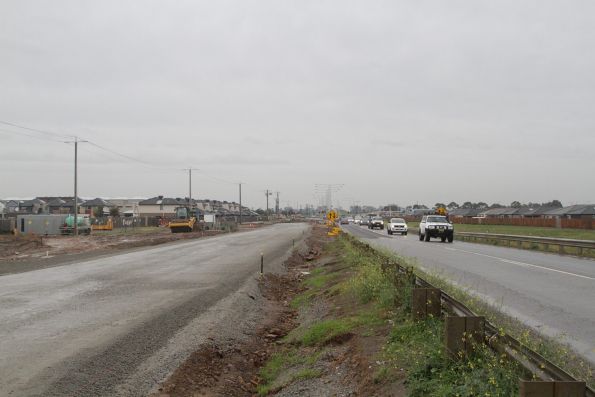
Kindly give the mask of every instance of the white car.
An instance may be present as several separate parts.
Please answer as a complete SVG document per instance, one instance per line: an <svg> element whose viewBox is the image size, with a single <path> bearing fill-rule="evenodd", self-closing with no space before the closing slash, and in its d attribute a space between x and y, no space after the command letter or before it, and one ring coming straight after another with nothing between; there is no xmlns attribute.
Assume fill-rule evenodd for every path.
<svg viewBox="0 0 595 397"><path fill-rule="evenodd" d="M400 218L391 218L389 223L387 226L387 232L390 236L396 233L399 233L403 235L407 235L408 229L408 227L404 219Z"/></svg>

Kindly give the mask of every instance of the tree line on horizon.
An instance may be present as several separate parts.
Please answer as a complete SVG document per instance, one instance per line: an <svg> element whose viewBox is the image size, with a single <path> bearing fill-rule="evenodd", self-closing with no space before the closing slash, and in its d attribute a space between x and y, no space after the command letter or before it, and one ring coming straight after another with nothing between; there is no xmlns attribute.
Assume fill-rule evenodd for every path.
<svg viewBox="0 0 595 397"><path fill-rule="evenodd" d="M435 203L432 208L438 208L442 207L451 210L460 208L467 209L481 209L503 208L507 207L516 208L526 207L533 208L538 208L542 207L551 208L562 208L563 206L560 200L552 200L552 201L540 203L534 202L521 203L520 201L513 201L508 206L498 203L494 203L490 205L484 202L473 202L467 201L460 205L452 200L449 204L447 204L440 202ZM423 209L431 209L427 205L415 203L417 204L410 205L404 208L396 204L389 204L381 207L379 210L386 211L391 211ZM365 205L364 209L376 210L377 209Z"/></svg>

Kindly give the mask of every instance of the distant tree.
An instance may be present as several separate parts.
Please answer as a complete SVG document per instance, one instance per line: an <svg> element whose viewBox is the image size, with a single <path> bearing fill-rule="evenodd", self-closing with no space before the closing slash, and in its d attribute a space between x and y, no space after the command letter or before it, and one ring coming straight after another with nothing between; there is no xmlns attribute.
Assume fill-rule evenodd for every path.
<svg viewBox="0 0 595 397"><path fill-rule="evenodd" d="M434 208L446 208L446 205L444 203L438 202L434 204Z"/></svg>
<svg viewBox="0 0 595 397"><path fill-rule="evenodd" d="M414 206L413 204L413 209L428 209L428 207L422 204L415 204Z"/></svg>
<svg viewBox="0 0 595 397"><path fill-rule="evenodd" d="M542 206L542 204L538 203L529 202L525 205L532 208L538 208Z"/></svg>
<svg viewBox="0 0 595 397"><path fill-rule="evenodd" d="M488 208L500 208L504 207L504 206L498 203L494 203Z"/></svg>
<svg viewBox="0 0 595 397"><path fill-rule="evenodd" d="M484 209L488 208L488 204L484 202L480 202L476 203L476 208L479 209Z"/></svg>
<svg viewBox="0 0 595 397"><path fill-rule="evenodd" d="M511 201L510 207L515 208L519 208L523 205L518 201L513 201L512 203Z"/></svg>
<svg viewBox="0 0 595 397"><path fill-rule="evenodd" d="M471 209L475 208L474 204L471 202L467 201L462 204L461 208L466 209Z"/></svg>
<svg viewBox="0 0 595 397"><path fill-rule="evenodd" d="M96 219L97 218L103 217L103 207L99 207L93 207L93 211L92 209L93 215Z"/></svg>
<svg viewBox="0 0 595 397"><path fill-rule="evenodd" d="M542 205L546 207L562 208L563 207L562 203L558 200L552 200L551 202L543 203Z"/></svg>
<svg viewBox="0 0 595 397"><path fill-rule="evenodd" d="M452 210L453 209L459 208L459 206L456 202L452 201L454 202L450 202L447 206L447 208Z"/></svg>
<svg viewBox="0 0 595 397"><path fill-rule="evenodd" d="M399 205L397 204L386 204L388 205L384 206L382 210L385 211L399 211L400 209Z"/></svg>
<svg viewBox="0 0 595 397"><path fill-rule="evenodd" d="M118 207L111 207L109 210L110 216L115 217L121 216L120 215L120 211Z"/></svg>
<svg viewBox="0 0 595 397"><path fill-rule="evenodd" d="M254 211L260 215L264 215L265 213L265 211L263 209L259 208L256 210Z"/></svg>

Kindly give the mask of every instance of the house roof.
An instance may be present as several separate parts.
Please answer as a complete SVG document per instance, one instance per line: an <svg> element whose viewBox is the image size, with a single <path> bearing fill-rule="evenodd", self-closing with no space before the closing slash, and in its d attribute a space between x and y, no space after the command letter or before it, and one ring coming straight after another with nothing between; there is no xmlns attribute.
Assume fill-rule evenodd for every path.
<svg viewBox="0 0 595 397"><path fill-rule="evenodd" d="M566 215L595 215L595 204L585 204L583 205L577 205L573 206L567 211Z"/></svg>
<svg viewBox="0 0 595 397"><path fill-rule="evenodd" d="M188 198L169 198L161 196L157 196L155 197L141 201L137 204L142 205L178 205L182 206L188 204ZM193 204L199 202L198 200L192 199Z"/></svg>
<svg viewBox="0 0 595 397"><path fill-rule="evenodd" d="M101 198L96 198L92 200L90 200L85 202L85 206L89 207L110 206L111 204L107 201Z"/></svg>
<svg viewBox="0 0 595 397"><path fill-rule="evenodd" d="M484 210L469 208L458 208L450 211L448 213L449 216L470 217L477 216L479 213L484 211Z"/></svg>
<svg viewBox="0 0 595 397"><path fill-rule="evenodd" d="M46 202L38 198L37 198L30 200L26 200L20 203L20 207L32 207L35 205L45 205L46 203Z"/></svg>
<svg viewBox="0 0 595 397"><path fill-rule="evenodd" d="M74 199L72 198L70 198L66 200L65 201L62 205L62 207L74 207ZM77 202L79 206L83 206L85 203L85 201L79 198Z"/></svg>
<svg viewBox="0 0 595 397"><path fill-rule="evenodd" d="M508 215L513 215L518 213L519 209L520 208L507 207L504 207L500 208L494 208L490 210L483 212L487 215L497 216Z"/></svg>
<svg viewBox="0 0 595 397"><path fill-rule="evenodd" d="M59 207L64 206L62 205L66 203L66 201L58 197L52 199L48 202L48 206L53 207Z"/></svg>

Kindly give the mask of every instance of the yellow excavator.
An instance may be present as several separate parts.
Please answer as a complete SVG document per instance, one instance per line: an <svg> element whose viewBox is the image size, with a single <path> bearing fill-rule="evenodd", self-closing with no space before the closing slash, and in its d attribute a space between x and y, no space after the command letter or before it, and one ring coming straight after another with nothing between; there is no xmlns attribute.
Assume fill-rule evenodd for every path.
<svg viewBox="0 0 595 397"><path fill-rule="evenodd" d="M178 207L174 210L176 214L175 219L169 222L169 227L172 233L184 233L196 231L200 230L200 224L198 220L198 211L196 208L182 207Z"/></svg>

